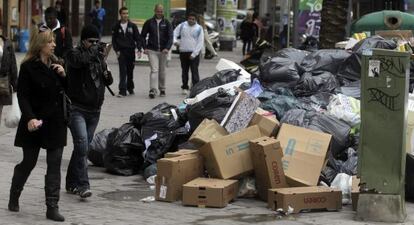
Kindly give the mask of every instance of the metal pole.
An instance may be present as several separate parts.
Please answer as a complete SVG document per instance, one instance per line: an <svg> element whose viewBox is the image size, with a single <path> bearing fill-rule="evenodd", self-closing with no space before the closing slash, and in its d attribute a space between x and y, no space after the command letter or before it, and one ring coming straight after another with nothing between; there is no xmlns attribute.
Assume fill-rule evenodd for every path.
<svg viewBox="0 0 414 225"><path fill-rule="evenodd" d="M8 18L9 10L8 2L7 0L3 0L3 9L2 28L3 32L2 32L4 36L8 36L8 28L9 16Z"/></svg>
<svg viewBox="0 0 414 225"><path fill-rule="evenodd" d="M293 11L294 15L293 20L294 20L293 25L293 47L296 48L297 48L299 44L298 43L299 39L298 34L298 23L299 5L299 1L297 0L293 0Z"/></svg>
<svg viewBox="0 0 414 225"><path fill-rule="evenodd" d="M289 48L290 46L290 28L291 18L290 11L291 5L289 0L287 0L288 18L287 16L287 42L286 47Z"/></svg>

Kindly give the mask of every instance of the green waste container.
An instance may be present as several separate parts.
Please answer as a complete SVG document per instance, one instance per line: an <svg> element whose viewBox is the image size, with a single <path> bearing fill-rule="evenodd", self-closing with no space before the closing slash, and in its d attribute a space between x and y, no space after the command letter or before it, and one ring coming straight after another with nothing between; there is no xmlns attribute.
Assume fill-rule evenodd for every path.
<svg viewBox="0 0 414 225"><path fill-rule="evenodd" d="M407 112L409 76L410 65L409 61L410 53L388 50L376 49L363 51L361 75L361 129L358 165L358 174L361 180L360 187L360 198L358 202L357 217L366 220L388 222L403 222L406 216L404 201L405 157L406 152L405 147Z"/></svg>
<svg viewBox="0 0 414 225"><path fill-rule="evenodd" d="M414 15L398 11L386 10L372 13L365 15L351 25L351 33L370 32L375 35L375 31L382 30L414 30Z"/></svg>

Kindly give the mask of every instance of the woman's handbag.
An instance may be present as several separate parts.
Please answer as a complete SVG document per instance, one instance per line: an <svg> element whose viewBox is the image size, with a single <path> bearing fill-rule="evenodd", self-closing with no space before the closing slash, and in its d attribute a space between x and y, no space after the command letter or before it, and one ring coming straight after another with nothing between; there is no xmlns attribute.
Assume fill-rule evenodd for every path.
<svg viewBox="0 0 414 225"><path fill-rule="evenodd" d="M10 85L9 78L7 75L3 77L0 77L0 95L5 96L9 96L11 92L10 89Z"/></svg>
<svg viewBox="0 0 414 225"><path fill-rule="evenodd" d="M21 112L18 104L17 93L13 93L12 96L12 104L9 108L9 110L4 118L5 126L9 128L15 128L18 126L21 116Z"/></svg>

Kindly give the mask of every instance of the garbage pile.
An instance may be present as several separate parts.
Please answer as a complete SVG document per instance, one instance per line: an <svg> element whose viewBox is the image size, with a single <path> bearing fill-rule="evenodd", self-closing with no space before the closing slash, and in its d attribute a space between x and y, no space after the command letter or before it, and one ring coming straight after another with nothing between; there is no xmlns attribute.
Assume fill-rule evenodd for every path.
<svg viewBox="0 0 414 225"><path fill-rule="evenodd" d="M318 50L311 52L290 48L272 52L262 45L253 51L255 59L243 61L249 66L250 74L233 62L221 58L217 67L219 71L193 86L187 99L179 106L162 103L146 113L136 113L130 117L130 121L119 128L108 129L95 134L88 159L96 165L105 167L109 173L128 176L142 172L146 178L156 174L156 200L171 202L182 200L182 204L203 207L223 207L238 197L256 197L268 202L268 208L286 213L295 213L309 209L339 210L343 204L355 204L359 182L355 177L357 170L360 116L360 77L362 52L371 48L395 49L397 44L376 35L358 42L350 51L335 49ZM257 70L252 69L256 64Z"/></svg>

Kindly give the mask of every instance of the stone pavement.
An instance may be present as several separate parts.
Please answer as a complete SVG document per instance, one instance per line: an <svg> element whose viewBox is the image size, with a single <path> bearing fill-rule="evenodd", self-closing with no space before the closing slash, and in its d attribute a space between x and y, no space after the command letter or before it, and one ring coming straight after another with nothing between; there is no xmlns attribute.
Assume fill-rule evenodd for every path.
<svg viewBox="0 0 414 225"><path fill-rule="evenodd" d="M153 202L145 203L138 201L153 194L149 186L139 175L127 177L116 176L105 173L104 169L91 166L89 171L93 196L85 201L81 201L78 197L67 194L62 188L60 206L62 214L66 217L66 221L58 224L85 225L105 224L109 225L118 224L186 224L199 225L214 224L323 224L369 224L365 222L357 222L353 220L354 214L349 205L339 212L302 213L297 215L278 218L276 214L266 208L266 203L255 200L245 199L239 199L224 209L183 207L180 202L174 203ZM33 171L22 194L20 204L21 212L13 213L7 210L8 195L13 168L22 158L22 153L20 149L13 146L15 129L10 129L0 125L0 170L4 172L0 178L0 224L55 224L45 218L44 192L45 152L41 152L37 166ZM97 132L106 128L117 127L128 121L130 115L137 112L146 112L156 105L162 102L177 104L181 102L183 98L180 88L181 79L178 55L173 55L167 71L167 97L159 97L152 100L148 98L149 75L149 67L145 65L136 66L134 71L136 88L136 94L122 99L111 96L107 91ZM214 74L218 58L202 61L200 67L201 77L206 77ZM68 145L65 149L62 164L62 187L64 187L64 179L73 146L69 135ZM112 51L108 61L115 79L112 89L116 92L118 79L118 67L116 59ZM232 52L220 52L220 56L237 62L241 59L241 52L239 48ZM408 219L406 224L413 224L414 218L414 204L407 203L407 209ZM24 54L18 54L18 62L22 60Z"/></svg>

